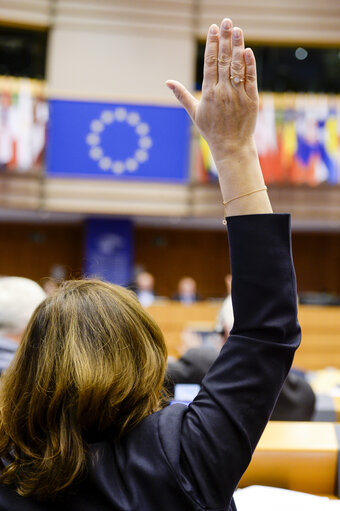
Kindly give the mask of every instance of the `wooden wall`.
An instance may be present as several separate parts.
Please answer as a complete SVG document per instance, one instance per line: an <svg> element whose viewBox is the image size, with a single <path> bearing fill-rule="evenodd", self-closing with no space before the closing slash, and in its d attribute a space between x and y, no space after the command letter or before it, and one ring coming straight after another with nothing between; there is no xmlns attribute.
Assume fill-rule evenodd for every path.
<svg viewBox="0 0 340 511"><path fill-rule="evenodd" d="M179 278L184 275L189 275L195 278L198 284L198 290L205 298L222 296L225 292L223 277L230 270L229 262L227 237L224 232L208 231L178 230L146 228L138 228L136 232L136 262L143 265L148 270L154 274L156 281L156 290L158 294L168 296L174 293ZM295 232L293 236L293 252L298 282L298 292L307 291L327 292L340 295L340 233L305 233Z"/></svg>
<svg viewBox="0 0 340 511"><path fill-rule="evenodd" d="M221 297L225 294L224 275L230 271L227 236L224 231L145 227L138 226L135 231L135 262L154 274L156 282L156 290L159 295L170 296L175 293L178 280L185 275L193 276L198 284L198 290L202 297ZM82 224L37 224L7 222L0 224L0 275L18 275L28 277L38 281L49 275L53 264L63 264L66 268L68 277L81 275L83 251L83 233ZM298 291L313 291L334 293L340 295L340 233L318 233L294 232L293 237L293 252L298 281Z"/></svg>
<svg viewBox="0 0 340 511"><path fill-rule="evenodd" d="M49 276L52 266L58 264L62 265L66 268L67 278L79 277L81 273L82 255L82 225L57 224L30 224L0 223L0 275L13 275L26 277L41 282L43 278Z"/></svg>
<svg viewBox="0 0 340 511"><path fill-rule="evenodd" d="M151 228L138 228L136 232L136 252L135 259L137 263L142 265L155 276L157 294L166 296L170 296L175 293L179 279L184 276L192 276L198 284L198 293L205 297L222 297L225 293L224 276L230 271L227 236L224 232L208 231L149 229Z"/></svg>
<svg viewBox="0 0 340 511"><path fill-rule="evenodd" d="M314 291L334 293L340 296L340 233L293 233L293 252L296 271L298 278L298 286L301 291Z"/></svg>

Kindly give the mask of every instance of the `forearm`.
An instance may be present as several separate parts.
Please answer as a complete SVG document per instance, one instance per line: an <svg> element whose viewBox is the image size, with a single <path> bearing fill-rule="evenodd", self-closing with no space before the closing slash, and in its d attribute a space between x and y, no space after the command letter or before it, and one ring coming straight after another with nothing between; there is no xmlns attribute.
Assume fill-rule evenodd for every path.
<svg viewBox="0 0 340 511"><path fill-rule="evenodd" d="M220 185L222 196L222 200L227 203L226 208L226 216L233 216L255 214L272 213L272 209L265 186L263 177L254 140L252 139L248 144L242 147L221 147L211 148L218 171ZM261 191L242 197L239 196L263 189Z"/></svg>

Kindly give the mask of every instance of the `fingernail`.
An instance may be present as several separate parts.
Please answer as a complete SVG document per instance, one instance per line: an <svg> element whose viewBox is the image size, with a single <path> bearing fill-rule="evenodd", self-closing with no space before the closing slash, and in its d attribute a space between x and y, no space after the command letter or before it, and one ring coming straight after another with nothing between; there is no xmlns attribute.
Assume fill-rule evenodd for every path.
<svg viewBox="0 0 340 511"><path fill-rule="evenodd" d="M252 59L253 53L251 49L252 48L247 48L244 53L245 59L247 63L250 63Z"/></svg>
<svg viewBox="0 0 340 511"><path fill-rule="evenodd" d="M210 34L216 35L217 34L219 29L218 29L217 25L213 24L210 28L209 30Z"/></svg>
<svg viewBox="0 0 340 511"><path fill-rule="evenodd" d="M222 25L223 29L228 30L232 27L232 23L230 19L224 19L222 23Z"/></svg>
<svg viewBox="0 0 340 511"><path fill-rule="evenodd" d="M241 29L236 27L236 28L233 29L233 34L232 34L234 39L240 39L242 34Z"/></svg>
<svg viewBox="0 0 340 511"><path fill-rule="evenodd" d="M170 82L166 82L167 87L169 87L173 92L175 89L175 88L174 84Z"/></svg>

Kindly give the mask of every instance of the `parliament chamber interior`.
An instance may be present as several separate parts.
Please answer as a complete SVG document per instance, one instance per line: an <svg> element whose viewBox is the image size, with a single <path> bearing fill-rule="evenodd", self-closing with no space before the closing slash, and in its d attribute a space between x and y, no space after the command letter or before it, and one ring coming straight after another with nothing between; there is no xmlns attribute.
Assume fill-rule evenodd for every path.
<svg viewBox="0 0 340 511"><path fill-rule="evenodd" d="M168 354L168 367L174 371L171 401L190 403L195 398L203 379L227 339L233 325L232 282L228 238L216 165L208 145L164 82L174 78L184 84L197 100L201 99L207 28L227 17L243 29L246 45L253 49L257 63L259 106L255 137L262 172L274 212L291 214L293 260L296 272L299 321L303 338L275 408L234 496L238 511L283 509L340 509L340 42L340 0L239 0L125 0L10 0L0 5L0 308L6 311L6 296L1 289L3 277L22 277L37 282L47 296L52 295L69 279L97 278L131 289L163 332ZM5 370L2 325L7 312L0 312L0 370ZM209 353L208 360L190 358L191 353Z"/></svg>

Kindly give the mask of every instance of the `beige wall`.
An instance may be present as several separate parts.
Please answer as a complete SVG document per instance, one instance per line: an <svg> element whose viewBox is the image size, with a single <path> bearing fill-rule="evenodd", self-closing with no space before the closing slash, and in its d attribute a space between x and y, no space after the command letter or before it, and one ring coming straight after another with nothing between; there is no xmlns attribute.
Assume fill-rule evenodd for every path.
<svg viewBox="0 0 340 511"><path fill-rule="evenodd" d="M204 38L209 24L220 21L225 15L231 17L234 23L243 27L248 41L340 43L340 0L240 0L38 0L0 0L0 20L10 22L51 26L48 59L48 78L51 94L91 97L105 96L113 98L128 97L150 100L173 101L163 82L169 78L177 78L189 87L193 86L196 38Z"/></svg>
<svg viewBox="0 0 340 511"><path fill-rule="evenodd" d="M162 38L148 34L144 35L124 33L102 33L85 30L75 31L61 27L53 29L50 39L48 78L50 94L67 95L78 95L91 97L110 96L115 97L119 96L145 100L173 99L164 83L169 77L178 79L190 87L193 82L193 45L190 36L182 35L178 39L166 34Z"/></svg>
<svg viewBox="0 0 340 511"><path fill-rule="evenodd" d="M336 43L340 43L340 0L202 0L198 3L200 7L198 15L197 35L205 38L206 26L226 16L232 18L235 25L241 26L244 30L246 39L253 42L257 41L284 42Z"/></svg>
<svg viewBox="0 0 340 511"><path fill-rule="evenodd" d="M0 0L0 22L16 23L26 25L33 25L46 27L50 25L50 17L52 1L50 0Z"/></svg>
<svg viewBox="0 0 340 511"><path fill-rule="evenodd" d="M48 61L48 81L52 93L66 93L89 96L107 95L112 97L127 96L149 100L167 99L173 101L164 83L166 79L175 78L184 82L189 88L193 84L195 42L192 23L193 0L159 1L88 0L80 2L70 0L57 2L54 16L50 39Z"/></svg>

